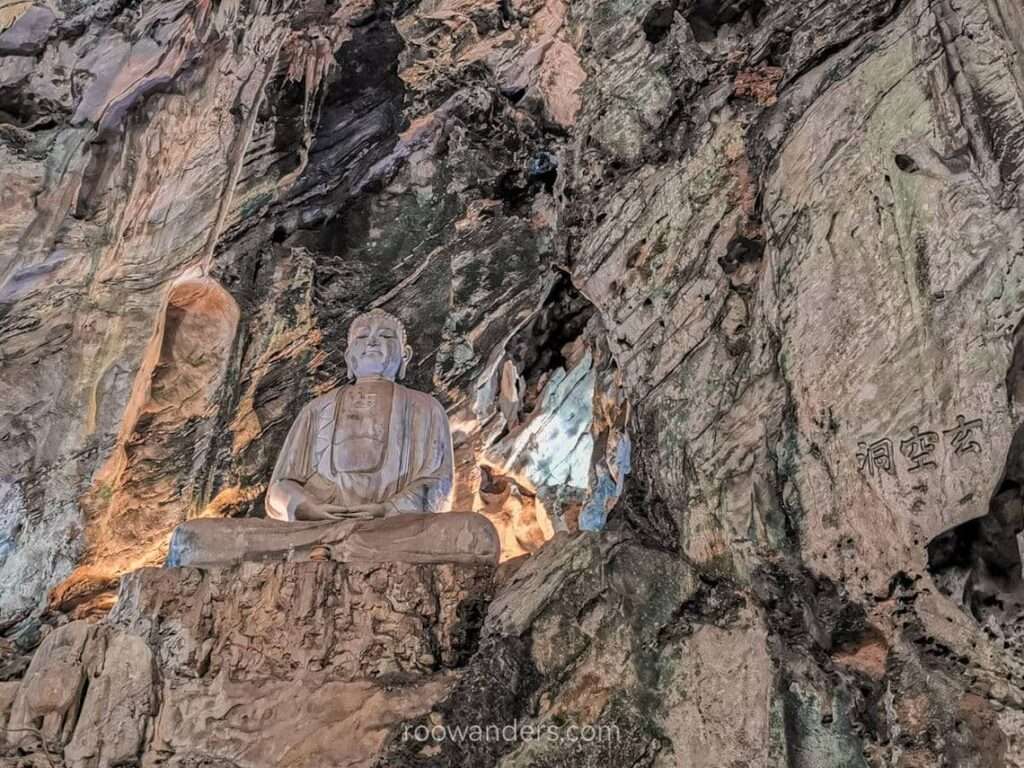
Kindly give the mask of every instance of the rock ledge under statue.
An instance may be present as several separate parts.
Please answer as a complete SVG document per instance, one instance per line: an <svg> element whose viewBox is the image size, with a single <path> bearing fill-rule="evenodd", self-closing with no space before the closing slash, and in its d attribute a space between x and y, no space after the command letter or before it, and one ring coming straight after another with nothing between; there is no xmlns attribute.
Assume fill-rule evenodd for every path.
<svg viewBox="0 0 1024 768"><path fill-rule="evenodd" d="M354 564L389 562L408 564L437 564L496 565L500 551L500 542L491 522L474 512L400 515L379 520L324 522L291 522L255 519L197 519L178 526L172 538L166 563L168 567L226 567L244 562L291 561L325 559Z"/></svg>
<svg viewBox="0 0 1024 768"><path fill-rule="evenodd" d="M455 564L423 565L388 563L363 566L331 562L246 563L226 568L144 568L123 577L115 607L102 622L74 621L54 629L44 640L22 680L0 684L0 739L23 753L41 755L43 743L70 768L123 765L285 765L314 768L325 765L369 765L382 748L393 724L423 716L448 693L467 659L477 650L481 629L494 588L494 567Z"/></svg>

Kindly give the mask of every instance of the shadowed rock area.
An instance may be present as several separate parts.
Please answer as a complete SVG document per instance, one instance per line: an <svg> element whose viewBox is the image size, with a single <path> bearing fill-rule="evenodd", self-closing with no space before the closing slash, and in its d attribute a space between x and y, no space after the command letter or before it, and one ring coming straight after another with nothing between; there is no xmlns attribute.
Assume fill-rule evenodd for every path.
<svg viewBox="0 0 1024 768"><path fill-rule="evenodd" d="M506 766L1024 768L1021 384L1024 256L1024 11L1016 0L577 0L241 0L15 1L0 6L0 765L18 766ZM404 320L414 352L406 383L437 398L448 412L454 444L456 510L484 513L498 528L506 561L487 585L458 570L386 565L373 572L320 563L158 572L173 527L193 518L259 517L275 457L301 406L344 382L346 333L353 316L376 306ZM514 724L544 735L472 739L464 729ZM461 738L405 738L416 729L463 728Z"/></svg>

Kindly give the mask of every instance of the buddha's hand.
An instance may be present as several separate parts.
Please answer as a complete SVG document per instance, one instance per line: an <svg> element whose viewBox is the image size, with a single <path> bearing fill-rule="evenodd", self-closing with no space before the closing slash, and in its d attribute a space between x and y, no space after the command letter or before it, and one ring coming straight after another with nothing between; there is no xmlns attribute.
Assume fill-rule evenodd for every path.
<svg viewBox="0 0 1024 768"><path fill-rule="evenodd" d="M296 520L303 521L325 521L337 519L338 515L335 511L342 508L328 504L315 502L301 505L296 511Z"/></svg>
<svg viewBox="0 0 1024 768"><path fill-rule="evenodd" d="M340 514L341 517L351 519L372 519L385 517L387 513L387 509L386 505L377 503L371 503L367 504L346 506Z"/></svg>
<svg viewBox="0 0 1024 768"><path fill-rule="evenodd" d="M316 503L309 511L309 516L305 519L316 520L337 520L372 519L384 517L386 513L386 507L382 504L342 505L323 503Z"/></svg>

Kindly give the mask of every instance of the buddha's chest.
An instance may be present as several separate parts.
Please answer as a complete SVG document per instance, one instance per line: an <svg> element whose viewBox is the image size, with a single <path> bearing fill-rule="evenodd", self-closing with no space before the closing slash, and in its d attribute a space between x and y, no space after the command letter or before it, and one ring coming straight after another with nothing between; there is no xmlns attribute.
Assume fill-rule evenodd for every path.
<svg viewBox="0 0 1024 768"><path fill-rule="evenodd" d="M339 393L335 405L331 459L332 472L374 472L380 469L386 458L389 444L393 436L391 424L395 397L394 384L384 381L358 384L343 388Z"/></svg>

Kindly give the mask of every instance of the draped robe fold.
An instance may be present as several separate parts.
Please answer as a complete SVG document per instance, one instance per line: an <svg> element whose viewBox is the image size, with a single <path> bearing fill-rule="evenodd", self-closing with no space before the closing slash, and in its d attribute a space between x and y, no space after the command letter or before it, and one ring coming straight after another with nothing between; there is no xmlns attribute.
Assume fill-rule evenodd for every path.
<svg viewBox="0 0 1024 768"><path fill-rule="evenodd" d="M273 492L275 483L290 479L319 501L342 506L355 506L368 503L388 503L390 514L446 511L450 497L453 471L452 448L447 415L438 401L429 395L390 382L372 388L349 386L335 390L307 404L296 419L281 450L268 490L267 515L276 519L295 520L294 505L277 504ZM386 398L388 388L393 394Z"/></svg>

